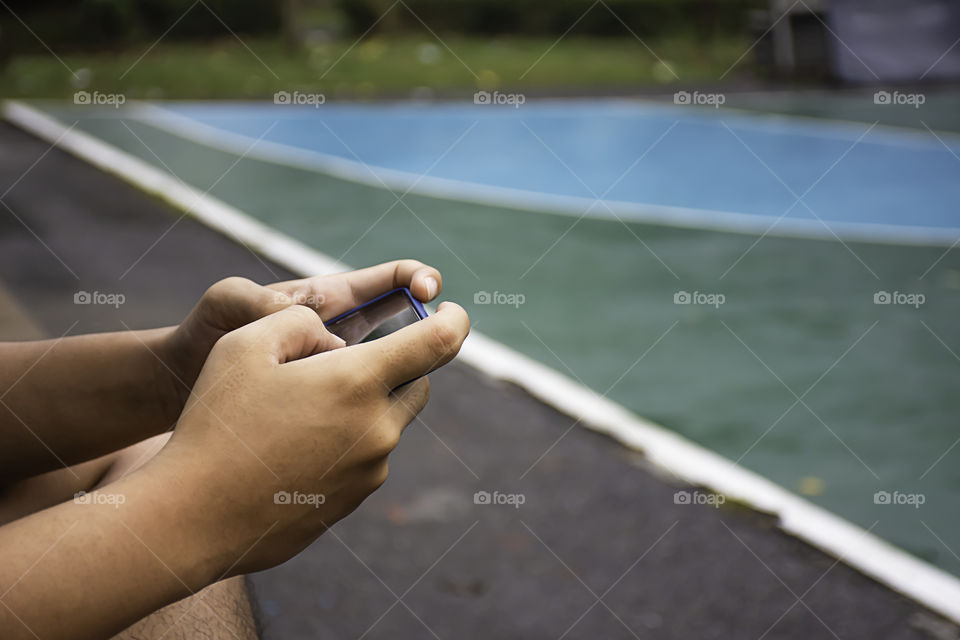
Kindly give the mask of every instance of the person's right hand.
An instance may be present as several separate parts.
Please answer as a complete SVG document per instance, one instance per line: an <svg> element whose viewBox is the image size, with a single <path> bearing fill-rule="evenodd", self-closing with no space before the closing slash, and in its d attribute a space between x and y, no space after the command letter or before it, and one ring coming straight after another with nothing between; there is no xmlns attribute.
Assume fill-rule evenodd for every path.
<svg viewBox="0 0 960 640"><path fill-rule="evenodd" d="M402 431L428 402L429 384L425 377L392 391L397 386L424 375L453 359L470 329L468 317L460 306L443 302L436 314L377 340L344 348L341 340L328 332L316 312L303 306L292 306L225 335L215 344L168 444L142 471L160 476L181 499L194 502L187 510L193 525L207 544L206 553L214 553L229 576L273 567L298 553L335 522L350 513L387 478L387 457L397 444Z"/></svg>

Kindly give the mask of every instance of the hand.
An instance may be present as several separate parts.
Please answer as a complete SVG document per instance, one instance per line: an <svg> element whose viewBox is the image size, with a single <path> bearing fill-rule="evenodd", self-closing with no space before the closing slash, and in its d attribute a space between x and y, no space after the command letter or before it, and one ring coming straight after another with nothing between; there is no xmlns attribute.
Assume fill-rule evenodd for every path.
<svg viewBox="0 0 960 640"><path fill-rule="evenodd" d="M442 289L442 278L437 270L418 261L409 259L390 262L352 272L294 280L263 286L241 277L232 277L217 282L208 289L188 316L168 337L163 350L166 355L162 359L166 366L163 376L169 374L169 380L160 387L171 389L170 420L174 421L183 408L191 389L213 345L226 333L295 304L303 305L313 309L323 320L328 320L394 288L407 286L416 298L425 303L434 299Z"/></svg>
<svg viewBox="0 0 960 640"><path fill-rule="evenodd" d="M470 328L465 310L452 303L442 303L435 315L374 341L342 348L342 341L326 331L319 314L300 305L287 308L225 335L213 348L168 445L141 471L161 475L159 484L169 487L190 504L184 522L197 523L206 551L220 555L222 569L232 575L265 569L293 556L357 506L387 478L387 455L395 448L403 429L426 404L430 389L425 377L391 392L400 384L426 374L454 358ZM337 298L330 314L374 293L372 289L342 286L328 290ZM381 288L380 281L371 281L370 287Z"/></svg>

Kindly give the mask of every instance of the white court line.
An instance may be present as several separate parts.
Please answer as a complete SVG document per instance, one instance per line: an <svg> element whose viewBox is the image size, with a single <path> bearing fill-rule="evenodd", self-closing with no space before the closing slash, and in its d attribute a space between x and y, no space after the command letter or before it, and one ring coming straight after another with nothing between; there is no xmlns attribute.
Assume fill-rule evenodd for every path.
<svg viewBox="0 0 960 640"><path fill-rule="evenodd" d="M785 217L778 220L771 231L771 222L776 216L621 201L605 201L610 210L595 209L595 200L584 197L558 195L422 175L370 165L335 155L264 140L250 150L253 138L214 127L149 103L131 102L122 114L124 118L137 121L189 141L236 155L247 152L247 157L297 169L323 173L340 179L381 189L386 185L390 189L429 197L518 210L615 221L625 221L756 235L762 233L766 235L834 241L839 237L847 241L902 245L951 246L960 236L960 228L945 228L829 221L829 229L821 221ZM689 114L682 116L688 121L704 117ZM900 134L913 141L919 134ZM922 146L941 148L935 141Z"/></svg>
<svg viewBox="0 0 960 640"><path fill-rule="evenodd" d="M953 621L960 624L960 579L899 549L838 516L795 495L763 477L664 428L639 417L619 405L554 370L474 331L465 342L459 359L490 376L518 384L535 397L578 420L591 429L608 434L630 448L642 451L648 460L694 486L702 486L777 517L781 528ZM66 131L66 125L20 102L3 102L3 115L8 121L51 143L60 137L58 147L190 214L205 225L240 239L267 258L302 276L344 271L348 267L171 176L144 161L77 130Z"/></svg>

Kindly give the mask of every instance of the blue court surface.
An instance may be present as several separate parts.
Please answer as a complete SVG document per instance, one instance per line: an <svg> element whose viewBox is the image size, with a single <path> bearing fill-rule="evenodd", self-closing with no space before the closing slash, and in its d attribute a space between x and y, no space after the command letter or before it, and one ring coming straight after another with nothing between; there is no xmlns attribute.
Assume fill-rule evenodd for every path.
<svg viewBox="0 0 960 640"><path fill-rule="evenodd" d="M960 199L955 157L960 151L960 139L953 135L896 129L867 123L829 123L714 110L692 111L686 107L665 107L614 101L531 104L520 108L453 105L430 106L399 104L385 107L324 105L321 113L315 108L238 105L171 105L170 112L231 133L362 163L370 175L383 175L382 168L409 174L412 183L422 176L522 191L517 200L541 194L603 200L621 204L679 208L692 211L673 211L676 223L690 218L694 211L717 225L752 224L761 231L781 219L783 227L813 234L830 234L825 224L841 232L873 229L895 241L916 231L948 244L960 235L956 204ZM642 207L625 207L623 219L643 219ZM603 206L594 206L585 215L611 216Z"/></svg>
<svg viewBox="0 0 960 640"><path fill-rule="evenodd" d="M960 238L960 140L943 126L930 130L920 110L909 127L888 127L871 117L849 122L635 101L528 101L518 109L459 103L362 105L328 103L317 109L258 103L171 103L102 110L53 104L41 105L49 113L163 170L333 257L355 266L414 255L444 272L446 296L467 306L476 329L544 363L645 417L723 455L947 570L960 575L960 474L957 417L960 413L960 253L951 248Z"/></svg>

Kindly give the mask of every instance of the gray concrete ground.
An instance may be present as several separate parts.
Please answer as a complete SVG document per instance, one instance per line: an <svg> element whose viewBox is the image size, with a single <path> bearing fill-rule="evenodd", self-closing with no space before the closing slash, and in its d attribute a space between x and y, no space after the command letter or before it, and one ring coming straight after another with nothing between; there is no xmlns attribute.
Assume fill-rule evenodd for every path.
<svg viewBox="0 0 960 640"><path fill-rule="evenodd" d="M957 638L956 627L828 556L780 532L770 518L742 507L676 504L676 487L665 474L647 468L641 455L589 431L515 387L486 378L466 366L454 364L432 376L433 398L391 459L391 479L357 511L291 562L251 577L265 639L334 638L803 638ZM0 280L9 313L28 314L47 336L159 326L179 321L209 284L227 275L242 275L263 282L292 275L241 246L48 145L5 124L0 126L0 193L9 210L0 206ZM73 296L79 290L124 294L123 306L74 305ZM523 505L475 504L475 492L523 495Z"/></svg>

